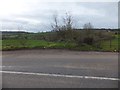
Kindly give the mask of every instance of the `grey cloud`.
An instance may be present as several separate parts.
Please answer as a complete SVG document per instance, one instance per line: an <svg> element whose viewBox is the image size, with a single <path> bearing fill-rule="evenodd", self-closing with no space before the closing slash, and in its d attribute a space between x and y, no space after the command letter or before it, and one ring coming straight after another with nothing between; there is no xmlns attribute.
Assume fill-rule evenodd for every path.
<svg viewBox="0 0 120 90"><path fill-rule="evenodd" d="M3 28L11 29L9 28L14 27L15 29L15 24L18 25L25 27L27 28L22 28L32 31L43 31L50 30L50 25L52 22L52 16L56 13L61 17L63 17L64 16L66 12L70 12L73 16L75 22L75 26L79 28L81 28L82 27L84 23L90 22L95 26L93 27L102 28L102 27L109 28L117 28L118 26L117 21L118 19L117 2L82 2L50 2L42 3L37 0L35 1L31 0L32 2L27 1L27 7L29 8L28 11L27 11L22 14L17 14L13 15L11 19L6 17L2 19L2 21L5 27ZM35 20L41 23L32 24L30 23ZM10 24L14 24L14 26L12 25Z"/></svg>

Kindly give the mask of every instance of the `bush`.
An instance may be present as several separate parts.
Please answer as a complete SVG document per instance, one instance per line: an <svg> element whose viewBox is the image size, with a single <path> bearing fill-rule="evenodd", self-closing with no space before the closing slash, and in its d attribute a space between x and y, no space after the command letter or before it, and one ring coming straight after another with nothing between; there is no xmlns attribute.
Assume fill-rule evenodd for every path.
<svg viewBox="0 0 120 90"><path fill-rule="evenodd" d="M85 37L83 42L89 45L92 45L93 43L93 38L90 37L86 37L86 39Z"/></svg>

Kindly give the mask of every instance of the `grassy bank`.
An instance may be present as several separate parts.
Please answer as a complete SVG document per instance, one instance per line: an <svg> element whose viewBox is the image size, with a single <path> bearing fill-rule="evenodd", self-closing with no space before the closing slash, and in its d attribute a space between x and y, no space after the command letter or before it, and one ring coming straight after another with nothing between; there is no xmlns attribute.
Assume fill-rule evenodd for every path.
<svg viewBox="0 0 120 90"><path fill-rule="evenodd" d="M53 48L64 49L62 48L70 49L75 47L76 45L73 43L63 43L59 42L61 43L57 42L50 42L39 40L29 40L25 41L25 46L24 44L23 46L20 41L21 41L21 40L16 39L17 40L13 39L15 40L3 40L2 43L2 50L9 50L24 49L32 49L36 48L41 49ZM22 41L24 42L24 40L22 40Z"/></svg>
<svg viewBox="0 0 120 90"><path fill-rule="evenodd" d="M0 41L1 42L3 43L1 44L0 45L2 45L2 47L0 49L4 51L7 50L11 50L26 49L69 49L73 50L88 51L116 51L114 50L118 51L118 38L116 38L111 41L111 45L110 46L110 41L102 41L100 45L100 48L97 48L97 47L85 44L83 45L78 45L74 43L60 42L51 42L40 40L27 40L13 39L9 39Z"/></svg>

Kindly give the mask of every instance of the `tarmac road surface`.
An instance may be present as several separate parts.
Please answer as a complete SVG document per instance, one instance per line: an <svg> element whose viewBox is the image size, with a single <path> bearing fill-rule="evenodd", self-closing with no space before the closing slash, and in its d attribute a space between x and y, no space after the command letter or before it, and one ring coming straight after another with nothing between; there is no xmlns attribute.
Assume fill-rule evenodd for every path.
<svg viewBox="0 0 120 90"><path fill-rule="evenodd" d="M118 55L117 53L107 52L81 52L77 51L61 50L56 50L52 49L54 50L29 50L9 51L3 51L2 54L2 72L2 87L5 88L118 88L118 80L119 82L118 75Z"/></svg>

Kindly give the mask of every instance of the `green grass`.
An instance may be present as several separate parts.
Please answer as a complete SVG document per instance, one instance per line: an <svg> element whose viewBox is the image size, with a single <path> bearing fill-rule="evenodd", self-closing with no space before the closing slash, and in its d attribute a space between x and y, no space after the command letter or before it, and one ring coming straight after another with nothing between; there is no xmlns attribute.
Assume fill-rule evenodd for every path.
<svg viewBox="0 0 120 90"><path fill-rule="evenodd" d="M58 49L56 48L61 49L66 48L67 49L71 49L75 47L77 45L73 43L69 43L65 44L67 43L57 42L50 42L39 40L28 40L26 41L22 40L22 42L25 42L25 45L23 45L21 44L21 40L15 39L17 40L13 39L15 40L12 39L10 40L2 40L2 50L10 50L23 49L28 48L26 49L40 48L54 48Z"/></svg>
<svg viewBox="0 0 120 90"><path fill-rule="evenodd" d="M0 40L0 50L2 50L2 40Z"/></svg>
<svg viewBox="0 0 120 90"><path fill-rule="evenodd" d="M119 48L120 36L116 36L116 38L111 40L111 44L110 45L110 40L104 41L101 42L101 46L103 51L116 51L114 50L119 51L119 50L118 46Z"/></svg>
<svg viewBox="0 0 120 90"><path fill-rule="evenodd" d="M20 42L22 41L17 39L15 40L11 39L9 40L2 40L2 48L0 49L5 50L9 50L24 49L35 49L33 48L44 49L42 48L46 49L44 48L48 49L46 48L51 49L67 49L76 50L80 50L84 51L93 50L93 47L88 45L86 45L78 46L77 44L73 43L58 42L50 42L39 40L28 40L24 43L27 43L23 46ZM25 41L23 40L22 40L23 42Z"/></svg>
<svg viewBox="0 0 120 90"><path fill-rule="evenodd" d="M114 50L118 51L118 36L116 36L116 38L111 41L111 48L110 45L110 41L108 40L106 41L102 41L101 44L101 48L97 48L94 46L88 45L86 44L78 46L78 45L74 43L58 42L51 42L40 40L24 40L14 39L0 40L0 50L10 50L25 49L35 49L33 48L40 49L44 49L42 48L46 49L44 48L48 49L46 48L51 49L70 49L74 50L87 51L114 51ZM21 43L25 43L25 45L24 45ZM1 43L2 41L2 45Z"/></svg>

